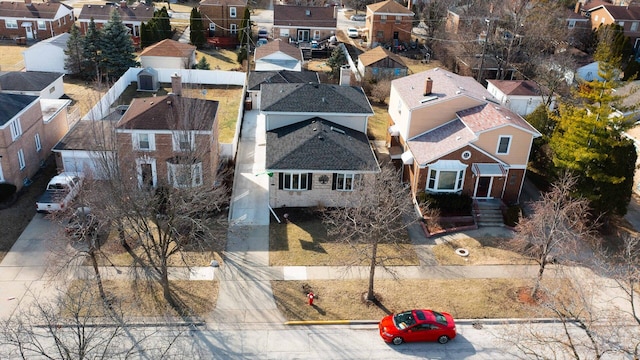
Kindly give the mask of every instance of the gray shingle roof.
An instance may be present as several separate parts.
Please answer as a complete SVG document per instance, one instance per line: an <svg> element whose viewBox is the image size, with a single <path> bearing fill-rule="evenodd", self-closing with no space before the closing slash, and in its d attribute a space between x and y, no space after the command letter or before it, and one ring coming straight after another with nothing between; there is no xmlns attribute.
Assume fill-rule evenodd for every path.
<svg viewBox="0 0 640 360"><path fill-rule="evenodd" d="M307 84L263 84L261 94L261 108L263 112L296 112L329 113L374 114L371 106L361 87L333 85L331 84Z"/></svg>
<svg viewBox="0 0 640 360"><path fill-rule="evenodd" d="M317 72L309 71L289 71L284 70L280 71L256 71L250 72L248 80L248 90L260 90L260 86L263 84L272 83L319 83Z"/></svg>
<svg viewBox="0 0 640 360"><path fill-rule="evenodd" d="M41 91L63 75L62 73L48 72L34 72L30 71L26 72L16 71L12 71L0 75L0 89L10 91Z"/></svg>
<svg viewBox="0 0 640 360"><path fill-rule="evenodd" d="M22 95L14 94L0 93L0 126L4 125L10 120L17 114L34 101L39 98L36 96Z"/></svg>
<svg viewBox="0 0 640 360"><path fill-rule="evenodd" d="M266 163L266 170L292 170L315 171L321 170L332 171L379 171L379 167L368 140L365 134L336 124L317 117L276 129L267 132Z"/></svg>

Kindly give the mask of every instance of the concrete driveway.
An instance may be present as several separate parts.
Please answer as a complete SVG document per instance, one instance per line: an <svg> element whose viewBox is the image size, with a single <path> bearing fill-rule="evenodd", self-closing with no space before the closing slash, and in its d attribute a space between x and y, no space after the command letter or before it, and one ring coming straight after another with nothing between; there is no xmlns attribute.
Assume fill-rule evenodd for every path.
<svg viewBox="0 0 640 360"><path fill-rule="evenodd" d="M59 225L47 220L43 214L36 214L32 220L0 264L0 318L5 319L12 315L19 304L26 304L33 300L34 296L41 298L48 295L54 295L52 289L55 287L48 272L50 258L60 255L51 250L52 240L60 230Z"/></svg>

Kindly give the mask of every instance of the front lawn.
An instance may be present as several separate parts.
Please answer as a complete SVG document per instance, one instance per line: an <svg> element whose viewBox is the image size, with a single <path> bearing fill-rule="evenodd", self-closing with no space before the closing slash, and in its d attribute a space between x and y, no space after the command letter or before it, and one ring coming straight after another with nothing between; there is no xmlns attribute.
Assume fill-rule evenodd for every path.
<svg viewBox="0 0 640 360"><path fill-rule="evenodd" d="M433 252L439 265L503 265L526 264L531 265L536 263L519 254L502 248L509 239L501 238L475 238L465 237L433 246ZM459 256L454 251L459 248L463 248L469 250L469 255L465 257Z"/></svg>
<svg viewBox="0 0 640 360"><path fill-rule="evenodd" d="M270 266L344 266L349 265L360 266L369 265L368 250L366 245L351 245L338 239L329 238L326 227L322 222L319 214L317 215L306 213L302 210L290 208L288 209L290 221L281 223L273 222L270 225L269 241L270 245ZM399 245L381 242L378 248L379 258L387 258L385 265L397 266L418 265L419 261L407 234L406 239Z"/></svg>

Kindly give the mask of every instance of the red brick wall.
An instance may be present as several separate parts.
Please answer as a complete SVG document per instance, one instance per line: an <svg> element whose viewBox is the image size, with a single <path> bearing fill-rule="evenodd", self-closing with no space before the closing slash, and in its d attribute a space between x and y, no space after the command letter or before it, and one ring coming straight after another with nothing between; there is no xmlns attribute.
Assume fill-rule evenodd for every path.
<svg viewBox="0 0 640 360"><path fill-rule="evenodd" d="M374 15L373 23L372 30L373 28L372 34L373 38L367 40L370 42L376 42L389 43L393 41L393 36L394 32L398 32L398 40L401 42L409 42L411 39L412 22L413 18L406 16L402 16L399 24L396 23L395 15L387 15L386 22L382 23L381 15ZM379 31L383 31L383 37L381 38L377 35Z"/></svg>

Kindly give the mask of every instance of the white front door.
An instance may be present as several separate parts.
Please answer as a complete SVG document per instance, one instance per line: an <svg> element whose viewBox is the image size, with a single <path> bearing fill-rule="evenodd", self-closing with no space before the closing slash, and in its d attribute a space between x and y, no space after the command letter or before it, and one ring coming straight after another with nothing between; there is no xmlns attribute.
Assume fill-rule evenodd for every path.
<svg viewBox="0 0 640 360"><path fill-rule="evenodd" d="M22 26L24 26L26 34L26 38L32 40L34 37L31 23L22 23Z"/></svg>
<svg viewBox="0 0 640 360"><path fill-rule="evenodd" d="M300 42L309 42L310 31L308 30L298 30L298 34L297 41Z"/></svg>

